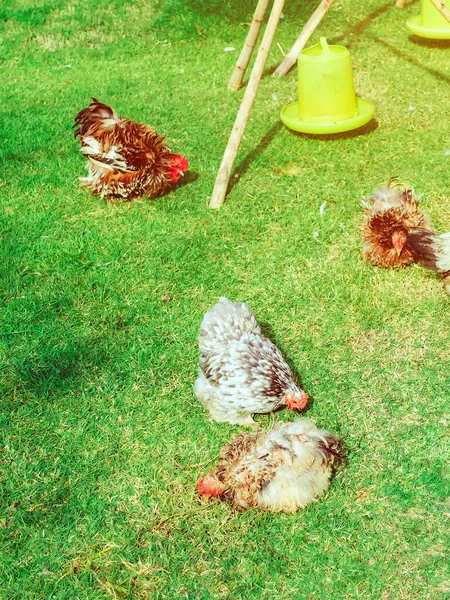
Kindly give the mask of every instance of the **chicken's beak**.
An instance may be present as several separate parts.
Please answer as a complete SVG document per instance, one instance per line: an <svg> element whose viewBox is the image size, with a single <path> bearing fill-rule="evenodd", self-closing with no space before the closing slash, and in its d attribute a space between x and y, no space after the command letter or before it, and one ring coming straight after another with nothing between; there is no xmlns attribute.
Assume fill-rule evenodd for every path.
<svg viewBox="0 0 450 600"><path fill-rule="evenodd" d="M398 257L399 257L402 251L406 241L406 235L404 231L400 230L396 231L392 234L392 240L393 246L396 252Z"/></svg>
<svg viewBox="0 0 450 600"><path fill-rule="evenodd" d="M300 396L296 396L295 394L289 393L284 396L284 401L289 410L293 410L297 408L302 410L306 405L309 398L308 394L302 390Z"/></svg>

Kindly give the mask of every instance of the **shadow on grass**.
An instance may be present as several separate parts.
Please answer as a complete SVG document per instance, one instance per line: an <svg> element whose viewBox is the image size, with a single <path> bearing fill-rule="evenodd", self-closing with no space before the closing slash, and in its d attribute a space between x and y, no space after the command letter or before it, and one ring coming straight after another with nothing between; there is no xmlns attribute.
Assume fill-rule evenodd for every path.
<svg viewBox="0 0 450 600"><path fill-rule="evenodd" d="M442 49L450 49L450 39L444 40L423 38L412 34L409 38L409 41L417 45L424 47Z"/></svg>
<svg viewBox="0 0 450 600"><path fill-rule="evenodd" d="M305 137L309 139L313 139L321 141L325 141L342 140L354 138L373 133L379 126L378 122L374 117L369 123L364 126L358 128L353 130L340 133L330 134L308 134L289 130L291 134L297 137Z"/></svg>
<svg viewBox="0 0 450 600"><path fill-rule="evenodd" d="M415 66L418 67L427 72L436 78L447 83L450 83L450 77L431 67L418 61L415 57L406 53L385 41L375 36L369 35L368 37L373 41L381 45L387 49L395 55ZM450 41L449 43L446 48L450 47Z"/></svg>
<svg viewBox="0 0 450 600"><path fill-rule="evenodd" d="M379 17L385 13L392 9L396 11L395 3L391 1L386 4L381 6L371 13L364 19L358 23L354 25L349 27L345 32L336 38L333 38L333 42L336 42L346 38L346 37L353 34L356 38L360 38L369 25ZM403 9L396 9L399 10L405 10Z"/></svg>
<svg viewBox="0 0 450 600"><path fill-rule="evenodd" d="M165 197L171 193L188 185L198 180L199 176L197 172L188 170L177 182L170 185L166 188L165 187L163 191L156 199Z"/></svg>
<svg viewBox="0 0 450 600"><path fill-rule="evenodd" d="M395 7L394 2L389 2L381 6L372 12L364 19L355 25L348 28L344 33L333 39L333 44L344 39L350 35L355 35L356 37L360 37L371 23L387 11ZM273 74L278 66L279 65L274 65L274 66L264 69L262 77L267 77ZM246 87L248 82L246 81L242 83L240 90ZM312 14L305 12L305 15L301 15L308 19ZM418 1L414 0L413 2L408 2L407 6L414 4ZM257 47L255 47L255 55L257 51ZM292 40L293 45L296 40ZM294 69L294 65L290 70ZM351 46L349 42L348 46Z"/></svg>
<svg viewBox="0 0 450 600"><path fill-rule="evenodd" d="M277 134L283 127L281 122L277 121L264 136L256 146L247 154L234 171L228 187L227 194L230 193L233 188L255 158L261 154L273 140Z"/></svg>
<svg viewBox="0 0 450 600"><path fill-rule="evenodd" d="M273 66L265 68L262 74L261 79L263 79L271 75L276 71L277 65L273 65ZM246 88L248 84L248 79L244 81L243 81L238 91L239 91ZM247 74L252 71L251 70L251 66L247 68L246 73ZM257 48L255 48L255 56L257 52ZM230 75L231 77L231 72Z"/></svg>
<svg viewBox="0 0 450 600"><path fill-rule="evenodd" d="M153 23L154 29L173 39L195 39L202 38L208 40L208 33L214 35L213 27L225 21L236 26L242 25L242 34L240 43L243 45L258 0L159 0L156 12L156 17ZM301 23L305 23L314 9L310 0L292 0L286 2L283 11L287 20L297 20ZM267 9L265 21L267 22L269 11Z"/></svg>
<svg viewBox="0 0 450 600"><path fill-rule="evenodd" d="M234 171L227 190L227 195L229 194L255 158L261 154L268 146L283 127L282 121L277 121L264 136L260 141L244 158L239 164ZM310 139L317 139L321 141L327 141L349 139L373 133L379 126L377 119L372 119L367 125L351 131L333 134L315 135L300 133L289 130L292 135L300 137L306 137Z"/></svg>
<svg viewBox="0 0 450 600"><path fill-rule="evenodd" d="M364 32L367 27L380 16L389 10L395 7L392 1L378 8L367 16L367 17L358 23L354 25L349 27L345 32L335 38L332 39L332 43L336 43L345 39L350 35L353 35L359 38ZM276 67L268 70L264 72L264 76L269 75L274 71ZM347 43L347 47L351 46L351 42ZM291 42L294 43L295 39ZM412 4L416 2L414 2L408 4Z"/></svg>
<svg viewBox="0 0 450 600"><path fill-rule="evenodd" d="M68 343L66 348L59 348L53 343L42 344L39 349L25 359L16 367L16 371L20 386L32 393L35 397L40 398L61 394L78 387L83 379L97 371L110 359L108 352L93 340L88 344L84 345L80 339Z"/></svg>

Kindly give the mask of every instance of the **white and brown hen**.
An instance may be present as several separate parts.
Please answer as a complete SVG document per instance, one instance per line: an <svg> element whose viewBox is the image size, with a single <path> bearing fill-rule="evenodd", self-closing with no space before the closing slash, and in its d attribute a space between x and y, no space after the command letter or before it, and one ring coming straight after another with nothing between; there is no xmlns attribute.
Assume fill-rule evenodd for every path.
<svg viewBox="0 0 450 600"><path fill-rule="evenodd" d="M431 228L431 220L418 209L418 201L412 189L405 188L397 184L395 179L391 179L386 186L375 189L372 195L363 203L364 209L364 221L360 226L364 244L363 249L365 261L379 267L390 269L407 266L415 261L415 255L410 246L406 243L409 231L418 227Z"/></svg>
<svg viewBox="0 0 450 600"><path fill-rule="evenodd" d="M430 230L423 228L417 228L408 232L407 243L411 250L414 254L417 261L421 263L427 269L439 272L441 275L445 291L450 295L450 233L446 233L440 235Z"/></svg>
<svg viewBox="0 0 450 600"><path fill-rule="evenodd" d="M178 154L171 153L163 137L150 127L119 117L113 109L93 98L91 104L79 112L75 118L75 138L79 135L81 142L81 151L88 159L87 167L88 176L79 179L84 187L103 198L129 200L143 196L154 197L161 195L168 186L176 181L189 168L187 159Z"/></svg>
<svg viewBox="0 0 450 600"><path fill-rule="evenodd" d="M201 477L197 482L197 489L204 498L218 497L238 508L257 508L274 512L283 511L293 513L318 499L328 487L334 466L341 462L341 444L333 435L326 431L317 429L311 421L306 419L301 419L275 427L270 432L241 433L221 450L217 470Z"/></svg>
<svg viewBox="0 0 450 600"><path fill-rule="evenodd" d="M304 408L309 397L294 381L292 372L277 347L263 335L253 313L246 303L234 303L226 298L220 298L219 302L206 314L201 324L198 342L201 353L199 363L199 375L194 387L195 394L214 420L233 424L254 425L252 414L272 412L283 405L287 405L289 409Z"/></svg>

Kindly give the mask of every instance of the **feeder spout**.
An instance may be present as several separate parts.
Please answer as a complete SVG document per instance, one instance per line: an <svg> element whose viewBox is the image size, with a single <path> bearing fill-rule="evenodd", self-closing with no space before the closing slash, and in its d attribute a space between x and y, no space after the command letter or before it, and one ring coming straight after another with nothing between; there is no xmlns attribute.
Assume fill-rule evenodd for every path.
<svg viewBox="0 0 450 600"><path fill-rule="evenodd" d="M322 36L324 37L320 37L320 44L322 48L323 53L326 54L330 54L331 52L326 37Z"/></svg>

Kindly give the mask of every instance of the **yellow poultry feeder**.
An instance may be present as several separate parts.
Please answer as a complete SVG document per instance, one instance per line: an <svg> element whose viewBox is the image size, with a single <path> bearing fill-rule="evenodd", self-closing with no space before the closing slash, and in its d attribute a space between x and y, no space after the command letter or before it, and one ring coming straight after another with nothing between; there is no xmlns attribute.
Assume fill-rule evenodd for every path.
<svg viewBox="0 0 450 600"><path fill-rule="evenodd" d="M374 114L374 106L370 101L356 96L354 88L351 60L349 51L345 47L334 45L329 46L325 37L321 37L319 43L301 52L298 59L298 101L290 104L281 111L281 120L288 128L300 132L312 134L327 134L344 132L358 128L369 122Z"/></svg>
<svg viewBox="0 0 450 600"><path fill-rule="evenodd" d="M421 11L420 15L415 16L407 20L407 26L410 31L417 36L432 39L439 39L443 40L450 39L450 24L447 20L432 3L430 0L422 0L421 5Z"/></svg>

